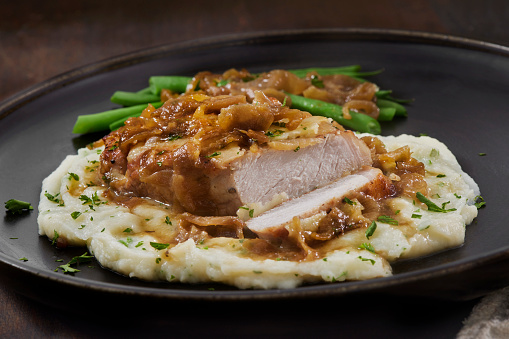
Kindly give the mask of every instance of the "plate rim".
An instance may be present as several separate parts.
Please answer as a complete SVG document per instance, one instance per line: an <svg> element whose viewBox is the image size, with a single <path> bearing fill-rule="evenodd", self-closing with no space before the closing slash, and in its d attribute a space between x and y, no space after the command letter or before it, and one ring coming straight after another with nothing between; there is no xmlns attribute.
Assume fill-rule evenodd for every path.
<svg viewBox="0 0 509 339"><path fill-rule="evenodd" d="M7 98L0 102L0 121L25 105L60 88L93 76L137 64L194 49L206 49L218 46L256 44L261 41L266 42L281 39L311 37L356 41L363 40L393 41L410 42L431 45L441 45L464 49L477 50L509 57L509 47L493 43L445 34L406 30L367 28L326 28L322 29L302 29L262 31L219 35L161 45L125 53L88 64L60 74L33 85ZM58 284L65 284L71 287L126 296L132 295L168 299L191 300L245 300L278 299L342 295L358 292L366 292L388 287L394 287L428 278L437 278L475 268L495 260L509 256L509 246L490 251L473 259L463 259L449 263L416 271L400 273L393 276L362 281L306 286L289 289L208 291L200 290L145 287L98 281L72 276L68 276L21 264L16 260L0 252L0 264Z"/></svg>

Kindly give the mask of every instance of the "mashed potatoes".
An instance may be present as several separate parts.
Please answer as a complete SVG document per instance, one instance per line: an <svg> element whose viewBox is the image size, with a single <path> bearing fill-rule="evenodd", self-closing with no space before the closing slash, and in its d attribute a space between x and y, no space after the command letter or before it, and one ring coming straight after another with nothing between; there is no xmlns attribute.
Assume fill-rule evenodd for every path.
<svg viewBox="0 0 509 339"><path fill-rule="evenodd" d="M104 193L106 188L93 181L93 174L98 168L101 149L80 149L77 155L68 156L56 170L43 181L38 217L39 233L53 239L58 236L66 240L69 245L86 246L103 266L124 275L145 280L163 280L186 283L219 282L242 288L292 288L305 283L371 279L391 275L390 263L398 259L417 257L460 245L464 242L465 228L477 215L477 208L472 204L479 193L477 185L461 168L454 156L443 144L433 138L403 135L396 137L379 137L389 151L404 145L410 145L413 157L425 164L430 200L448 212L433 212L407 197L392 198L388 203L399 221L398 226L391 222L377 221L377 229L368 237L365 229L355 229L326 242L326 255L317 259L298 261L269 259L252 255L246 244L250 239L214 237L198 242L189 239L179 243L172 242L180 233L178 214L170 206L147 200L129 207L106 200Z"/></svg>

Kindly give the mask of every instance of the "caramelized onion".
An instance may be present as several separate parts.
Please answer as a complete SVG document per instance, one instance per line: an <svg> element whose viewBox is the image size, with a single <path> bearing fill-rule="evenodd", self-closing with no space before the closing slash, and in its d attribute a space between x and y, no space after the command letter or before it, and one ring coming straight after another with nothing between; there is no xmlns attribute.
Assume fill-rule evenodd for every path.
<svg viewBox="0 0 509 339"><path fill-rule="evenodd" d="M182 216L184 220L195 225L203 227L218 226L225 226L232 229L236 232L238 239L244 239L243 229L245 225L244 222L237 217L229 216L219 216L215 217L205 216L207 217L193 215L185 212Z"/></svg>
<svg viewBox="0 0 509 339"><path fill-rule="evenodd" d="M348 110L352 110L356 112L365 114L375 119L377 119L379 115L379 109L375 103L371 101L365 100L360 100L354 99L356 100L351 100L345 103L343 107L344 109Z"/></svg>

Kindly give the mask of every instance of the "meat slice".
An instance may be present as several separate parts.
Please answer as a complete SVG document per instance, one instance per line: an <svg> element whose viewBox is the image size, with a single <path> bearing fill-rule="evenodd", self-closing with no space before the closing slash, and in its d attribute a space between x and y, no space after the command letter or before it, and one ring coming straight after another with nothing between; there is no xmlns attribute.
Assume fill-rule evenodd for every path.
<svg viewBox="0 0 509 339"><path fill-rule="evenodd" d="M232 215L240 206L251 203L258 203L263 205L271 201L278 194L285 193L291 199L328 184L343 176L359 170L364 166L372 164L370 152L366 145L350 131L345 131L334 134L328 134L316 139L312 145L297 147L286 150L270 148L256 152L250 152L228 164L226 170L211 179L211 197L219 208L219 214Z"/></svg>
<svg viewBox="0 0 509 339"><path fill-rule="evenodd" d="M272 239L284 236L288 234L284 226L289 224L294 217L305 218L312 216L322 211L327 211L343 200L345 196L353 191L360 192L362 191L378 199L390 195L394 192L391 183L383 174L381 170L370 167L358 172L341 178L334 182L321 188L316 189L298 198L289 200L272 209L265 212L247 221L246 226L260 237L267 239Z"/></svg>

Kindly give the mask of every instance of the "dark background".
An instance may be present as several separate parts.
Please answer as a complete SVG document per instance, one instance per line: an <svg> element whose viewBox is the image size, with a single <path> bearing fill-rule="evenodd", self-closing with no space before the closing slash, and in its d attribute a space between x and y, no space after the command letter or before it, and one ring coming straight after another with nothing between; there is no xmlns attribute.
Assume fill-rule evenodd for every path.
<svg viewBox="0 0 509 339"><path fill-rule="evenodd" d="M159 45L225 34L269 30L315 28L358 27L401 29L440 33L509 45L509 6L506 1L446 0L396 0L304 1L300 0L282 1L273 0L241 1L236 0L216 1L189 0L173 1L109 1L99 0L77 1L36 1L16 0L0 2L0 100L39 82L66 71L116 55Z"/></svg>
<svg viewBox="0 0 509 339"><path fill-rule="evenodd" d="M416 0L294 1L103 1L0 1L0 101L35 84L67 71L117 55L160 45L226 34L285 29L325 28L378 28L420 31L451 35L509 46L509 3L505 1ZM200 304L176 310L171 306L139 319L140 310L122 318L107 315L95 316L92 308L76 314L50 308L23 297L0 285L0 337L40 338L45 337L79 338L94 337L139 337L144 336L211 337L220 332L222 337L255 337L260 336L299 337L301 326L316 328L317 337L340 337L342 328L340 314L348 310L359 313L359 322L348 327L356 326L365 330L366 326L373 326L372 337L384 337L376 331L376 314L383 311L383 304L358 304L354 299L340 300L338 306L300 305L268 309L262 303L254 306L235 303L226 305ZM451 338L461 328L462 323L478 300L442 303L416 303L406 300L384 302L400 302L403 312L391 318L395 333L413 328L418 337ZM320 323L318 313L338 310L337 324ZM266 318L289 312L295 315L295 321L284 320L277 328ZM230 323L227 316L246 311L246 324Z"/></svg>

